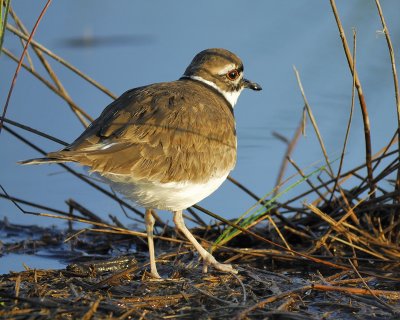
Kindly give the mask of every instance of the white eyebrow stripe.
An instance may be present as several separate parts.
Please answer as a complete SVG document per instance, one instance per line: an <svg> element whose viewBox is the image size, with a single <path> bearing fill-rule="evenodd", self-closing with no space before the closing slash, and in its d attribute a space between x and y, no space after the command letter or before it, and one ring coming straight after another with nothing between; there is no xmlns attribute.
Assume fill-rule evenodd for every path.
<svg viewBox="0 0 400 320"><path fill-rule="evenodd" d="M234 69L237 69L237 66L234 64L231 64L227 65L217 74L222 75L223 75L230 71Z"/></svg>

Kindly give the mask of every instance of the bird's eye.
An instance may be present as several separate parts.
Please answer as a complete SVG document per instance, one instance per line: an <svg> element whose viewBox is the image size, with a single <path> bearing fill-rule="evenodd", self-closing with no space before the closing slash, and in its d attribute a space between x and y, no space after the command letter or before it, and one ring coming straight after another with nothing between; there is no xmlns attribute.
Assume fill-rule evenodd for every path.
<svg viewBox="0 0 400 320"><path fill-rule="evenodd" d="M232 81L237 79L239 75L239 73L237 69L232 69L234 70L229 71L226 75L228 79Z"/></svg>

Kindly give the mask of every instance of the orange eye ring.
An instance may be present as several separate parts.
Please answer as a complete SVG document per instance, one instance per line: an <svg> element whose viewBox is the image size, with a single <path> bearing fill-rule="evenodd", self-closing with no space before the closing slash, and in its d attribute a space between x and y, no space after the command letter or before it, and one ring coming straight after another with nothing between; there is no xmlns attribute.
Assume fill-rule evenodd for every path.
<svg viewBox="0 0 400 320"><path fill-rule="evenodd" d="M233 81L235 80L239 77L239 73L237 69L232 69L234 70L229 71L226 75L229 80Z"/></svg>

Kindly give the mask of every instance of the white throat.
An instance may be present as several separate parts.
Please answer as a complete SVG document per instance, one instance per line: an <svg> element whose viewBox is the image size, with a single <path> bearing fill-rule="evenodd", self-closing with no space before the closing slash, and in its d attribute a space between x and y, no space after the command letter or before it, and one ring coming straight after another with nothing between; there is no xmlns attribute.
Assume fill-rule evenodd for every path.
<svg viewBox="0 0 400 320"><path fill-rule="evenodd" d="M185 77L202 82L212 87L222 94L232 107L232 109L235 105L243 88L242 88L237 91L230 91L232 92L225 91L220 88L213 82L205 79L199 76L188 76L184 75L184 77Z"/></svg>

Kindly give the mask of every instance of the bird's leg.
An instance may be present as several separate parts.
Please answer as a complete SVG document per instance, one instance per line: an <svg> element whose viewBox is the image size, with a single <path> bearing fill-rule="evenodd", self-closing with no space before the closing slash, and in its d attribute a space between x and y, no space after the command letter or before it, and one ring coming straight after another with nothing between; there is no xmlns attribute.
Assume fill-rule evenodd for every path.
<svg viewBox="0 0 400 320"><path fill-rule="evenodd" d="M202 271L203 273L207 273L208 271L208 265L204 260Z"/></svg>
<svg viewBox="0 0 400 320"><path fill-rule="evenodd" d="M152 210L150 209L146 209L145 216L146 231L147 231L148 244L150 260L150 273L153 278L157 278L159 279L161 278L157 271L156 263L155 258L155 254L153 236L153 231L155 220L152 214Z"/></svg>
<svg viewBox="0 0 400 320"><path fill-rule="evenodd" d="M186 227L183 219L182 210L178 211L173 211L174 215L173 220L178 230L182 232L186 237L194 246L206 264L210 264L211 265L218 270L225 272L234 273L238 272L230 264L226 264L220 263L208 252L204 249L194 237L190 231Z"/></svg>

